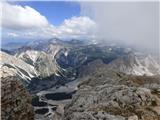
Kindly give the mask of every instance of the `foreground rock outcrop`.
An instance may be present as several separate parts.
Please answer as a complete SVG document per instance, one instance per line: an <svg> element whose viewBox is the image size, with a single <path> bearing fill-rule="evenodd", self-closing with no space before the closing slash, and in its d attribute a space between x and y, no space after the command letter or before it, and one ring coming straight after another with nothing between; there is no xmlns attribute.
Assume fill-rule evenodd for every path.
<svg viewBox="0 0 160 120"><path fill-rule="evenodd" d="M31 104L31 98L30 96L18 78L19 77L10 76L3 78L2 76L1 81L1 119L4 120L34 120L34 110Z"/></svg>
<svg viewBox="0 0 160 120"><path fill-rule="evenodd" d="M144 76L139 76L127 75L110 69L101 63L96 67L96 71L92 70L92 73L88 73L89 75L90 76L85 77L83 82L78 86L79 88L77 92L74 96L70 104L69 104L65 107L65 111L63 119L66 120L122 120L160 120L160 76L154 76L150 77ZM94 66L97 64L93 64ZM93 68L92 66L89 67Z"/></svg>

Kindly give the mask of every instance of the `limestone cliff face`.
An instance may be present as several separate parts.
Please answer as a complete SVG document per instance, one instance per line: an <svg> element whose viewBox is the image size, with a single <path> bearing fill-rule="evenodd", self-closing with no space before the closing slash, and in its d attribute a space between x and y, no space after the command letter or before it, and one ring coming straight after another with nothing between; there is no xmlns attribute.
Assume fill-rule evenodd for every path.
<svg viewBox="0 0 160 120"><path fill-rule="evenodd" d="M33 108L31 104L31 98L30 96L18 78L13 76L11 78L11 76L9 77L1 78L1 116L2 120L34 120L34 112Z"/></svg>

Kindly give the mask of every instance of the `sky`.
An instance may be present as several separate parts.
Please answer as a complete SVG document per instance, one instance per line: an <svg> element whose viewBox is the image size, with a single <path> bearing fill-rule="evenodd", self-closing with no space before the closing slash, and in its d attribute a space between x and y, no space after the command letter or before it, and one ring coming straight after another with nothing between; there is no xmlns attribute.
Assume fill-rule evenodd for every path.
<svg viewBox="0 0 160 120"><path fill-rule="evenodd" d="M159 3L155 1L151 2L82 2L68 2L60 1L62 2L49 1L45 2L41 1L32 2L30 1L26 2L22 1L20 2L5 2L1 3L2 5L2 41L19 41L44 39L44 40L52 38L57 37L61 39L87 39L99 41L103 40L108 41L113 41L113 43L119 43L127 45L150 52L159 53L160 49L159 48L160 44L159 39Z"/></svg>
<svg viewBox="0 0 160 120"><path fill-rule="evenodd" d="M94 37L93 31L96 26L95 22L89 17L87 16L83 16L79 13L81 13L80 8L81 10L80 4L76 2L68 2L60 1L62 2L54 1L46 1L48 2L40 1L31 1L25 2L20 1L22 2L3 2L2 5L2 41L24 41L29 40L48 39L56 37L63 39L89 39Z"/></svg>
<svg viewBox="0 0 160 120"><path fill-rule="evenodd" d="M45 1L29 1L27 2L15 2L18 4L23 6L27 5L33 8L38 11L43 15L45 15L49 22L56 26L60 25L65 19L68 19L75 16L80 16L80 5L78 3L74 2L70 2L56 1L55 2L51 1L43 2Z"/></svg>

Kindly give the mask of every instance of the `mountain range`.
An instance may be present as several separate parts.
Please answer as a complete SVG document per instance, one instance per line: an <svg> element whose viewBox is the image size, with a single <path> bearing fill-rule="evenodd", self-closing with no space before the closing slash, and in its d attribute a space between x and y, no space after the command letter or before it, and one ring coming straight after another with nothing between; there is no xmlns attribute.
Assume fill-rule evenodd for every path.
<svg viewBox="0 0 160 120"><path fill-rule="evenodd" d="M94 43L86 41L76 40L65 41L55 38L54 39L34 41L28 43L18 48L10 49L2 49L0 53L1 57L1 78L5 78L9 76L17 76L34 99L33 100L33 105L35 109L36 115L36 119L46 120L52 117L56 118L59 120L58 117L63 117L63 115L58 116L57 110L59 110L66 115L65 120L71 120L72 116L74 120L79 120L81 115L86 113L81 113L77 112L77 117L73 111L75 106L79 109L88 110L82 107L77 107L78 104L86 101L82 101L88 96L94 96L92 92L96 94L110 87L113 86L113 90L116 90L122 88L126 89L126 92L130 92L133 93L132 89L130 85L137 86L141 87L147 85L149 82L157 84L159 83L160 67L160 60L156 56L149 54L144 54L136 51L130 48L123 47L118 45L97 43ZM123 115L118 117L108 115L108 111L106 115L116 120L125 119L121 116L127 116ZM85 120L91 119L93 117L92 113L86 112L87 117L84 116ZM49 105L50 100L53 100L53 104L58 106L56 111L49 109L53 109L53 105ZM140 92L147 92L143 90L145 89L134 88ZM90 107L94 108L86 103L83 103L86 107ZM80 94L87 91L84 90L91 91L91 93ZM70 106L63 107L70 102L71 102ZM45 116L40 114L44 111L48 112L44 112ZM61 109L64 109L69 108L65 112ZM150 79L154 81L146 81L146 79ZM121 101L126 105L128 105L125 101ZM76 96L71 100L73 94ZM94 95L100 99L102 97ZM80 99L81 101L76 101L76 99ZM87 100L87 103L93 101ZM46 109L46 103L49 106ZM61 102L55 101L60 99ZM121 105L120 109L124 109ZM109 101L104 104L107 104L111 101ZM99 103L95 104L99 106ZM38 108L37 104L40 105ZM104 84L104 89L102 89ZM128 97L128 94L125 95ZM44 104L44 106L40 104ZM132 112L136 114L136 112Z"/></svg>

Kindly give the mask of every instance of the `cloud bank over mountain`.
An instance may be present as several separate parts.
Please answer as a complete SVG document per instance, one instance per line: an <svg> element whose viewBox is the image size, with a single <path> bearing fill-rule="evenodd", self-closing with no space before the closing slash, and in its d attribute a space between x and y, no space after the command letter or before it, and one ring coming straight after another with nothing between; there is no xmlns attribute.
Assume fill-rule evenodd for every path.
<svg viewBox="0 0 160 120"><path fill-rule="evenodd" d="M73 17L69 19L65 19L63 23L59 26L55 26L50 23L49 22L46 17L33 8L29 6L24 6L12 4L5 2L0 4L2 4L2 25L3 31L2 38L6 39L10 39L14 38L21 39L25 38L26 39L47 39L51 38L56 37L67 39L72 38L90 38L94 37L94 34L93 33L96 26L95 22L88 17L86 16L73 16Z"/></svg>
<svg viewBox="0 0 160 120"><path fill-rule="evenodd" d="M159 3L157 2L81 2L81 14L84 15L91 16L95 21L99 29L97 31L97 36L104 38L107 40L111 40L114 42L118 42L124 44L130 45L139 48L141 48L146 51L151 51L155 53L159 53Z"/></svg>

